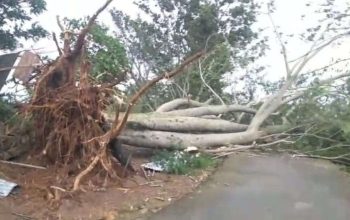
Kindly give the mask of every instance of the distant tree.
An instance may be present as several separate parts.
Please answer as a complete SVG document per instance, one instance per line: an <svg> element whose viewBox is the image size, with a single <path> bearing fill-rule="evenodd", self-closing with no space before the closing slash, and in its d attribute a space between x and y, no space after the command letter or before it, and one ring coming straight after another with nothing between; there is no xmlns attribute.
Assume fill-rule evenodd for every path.
<svg viewBox="0 0 350 220"><path fill-rule="evenodd" d="M45 0L1 0L0 7L0 50L12 50L18 47L20 39L29 39L38 40L38 39L46 36L47 32L39 25L35 22L31 22L34 16L36 16L42 13L46 10L46 4Z"/></svg>
<svg viewBox="0 0 350 220"><path fill-rule="evenodd" d="M169 84L156 88L148 95L147 104L153 106L168 100L189 95L198 100L208 99L214 93L207 87L211 86L218 96L225 98L224 89L228 84L224 79L224 74L231 74L233 70L247 65L264 54L265 44L252 26L256 21L259 5L250 0L221 0L217 1L201 0L137 0L135 2L143 13L137 19L133 19L121 11L112 10L112 16L117 27L116 34L126 46L133 66L133 78L137 85L148 79L153 74L159 74L164 71L172 68L177 61L202 49L215 49L211 55L198 65L188 70L190 74L180 77Z"/></svg>

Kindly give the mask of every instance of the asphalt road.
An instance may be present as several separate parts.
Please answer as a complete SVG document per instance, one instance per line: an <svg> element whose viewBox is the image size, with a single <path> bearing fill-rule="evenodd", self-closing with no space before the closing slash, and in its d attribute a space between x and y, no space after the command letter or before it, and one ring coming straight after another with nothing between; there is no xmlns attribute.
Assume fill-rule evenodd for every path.
<svg viewBox="0 0 350 220"><path fill-rule="evenodd" d="M246 154L240 154L230 157L210 180L191 196L181 199L148 219L153 220L177 220L181 219L188 220L350 220L350 179L349 175L339 170L339 167L324 161L296 158L292 158L288 155L280 156L253 156Z"/></svg>

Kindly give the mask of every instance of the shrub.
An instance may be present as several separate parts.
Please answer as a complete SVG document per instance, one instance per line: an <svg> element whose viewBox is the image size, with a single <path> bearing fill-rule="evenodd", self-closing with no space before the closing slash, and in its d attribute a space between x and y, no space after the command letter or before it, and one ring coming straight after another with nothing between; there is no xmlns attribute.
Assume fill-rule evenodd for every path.
<svg viewBox="0 0 350 220"><path fill-rule="evenodd" d="M179 151L170 152L168 151L159 151L152 159L155 163L164 167L166 172L174 174L187 174L196 169L205 169L213 166L217 163L213 158L207 155L200 153L193 154L191 153Z"/></svg>

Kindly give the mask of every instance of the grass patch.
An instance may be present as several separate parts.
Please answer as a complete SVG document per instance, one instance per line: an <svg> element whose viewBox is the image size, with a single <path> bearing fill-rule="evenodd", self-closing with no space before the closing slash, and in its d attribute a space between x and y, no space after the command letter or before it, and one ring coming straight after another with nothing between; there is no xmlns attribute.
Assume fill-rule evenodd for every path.
<svg viewBox="0 0 350 220"><path fill-rule="evenodd" d="M177 175L187 174L197 169L204 169L215 166L216 160L209 156L201 153L197 153L195 154L186 152L178 151L171 152L167 151L159 151L152 159L155 163L164 167L166 172L173 174L179 174Z"/></svg>

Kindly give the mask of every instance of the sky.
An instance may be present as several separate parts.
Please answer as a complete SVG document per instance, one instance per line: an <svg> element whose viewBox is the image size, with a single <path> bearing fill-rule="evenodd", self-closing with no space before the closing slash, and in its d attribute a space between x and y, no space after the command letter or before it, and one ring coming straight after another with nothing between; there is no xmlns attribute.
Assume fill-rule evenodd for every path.
<svg viewBox="0 0 350 220"><path fill-rule="evenodd" d="M46 0L47 4L47 11L45 12L36 19L43 27L51 33L54 32L57 34L61 32L60 31L56 21L56 17L58 14L62 20L64 17L73 18L81 18L86 16L90 16L95 13L97 9L101 7L105 2L105 0ZM113 29L113 22L108 10L115 8L122 10L133 16L137 16L137 8L133 4L131 0L114 0L105 11L102 12L98 18L98 20L109 26ZM45 54L49 55L57 52L55 48L54 42L51 40L44 39L34 45L34 49L39 49L38 51Z"/></svg>
<svg viewBox="0 0 350 220"><path fill-rule="evenodd" d="M325 0L275 0L276 11L273 15L273 19L276 25L280 26L280 30L285 33L294 34L305 32L306 27L313 24L317 24L317 17L313 14L314 9L309 7L305 7L306 3L310 2L322 4ZM54 32L59 33L59 29L56 22L56 15L59 15L60 17L79 18L93 14L106 0L46 0L47 4L47 11L36 19L50 32ZM257 26L267 29L262 34L268 36L270 48L265 57L259 61L267 66L267 74L270 79L279 79L285 75L283 57L280 52L280 46L273 31L271 23L267 15L260 15L258 18ZM309 65L309 69L316 68L328 62L331 58L338 57L350 57L350 42L349 40L340 46L332 47L323 52ZM305 53L310 46L295 38L288 40L287 49L289 59L295 58ZM30 46L26 45L28 49L32 48L43 54L53 56L57 53L55 46L52 40L45 39ZM137 16L137 7L133 5L132 0L114 0L111 4L108 9L115 8L122 10L132 16ZM110 15L106 9L97 19L109 26L113 30L113 23ZM307 19L301 20L301 14L308 14ZM347 0L338 0L338 2L344 2Z"/></svg>

